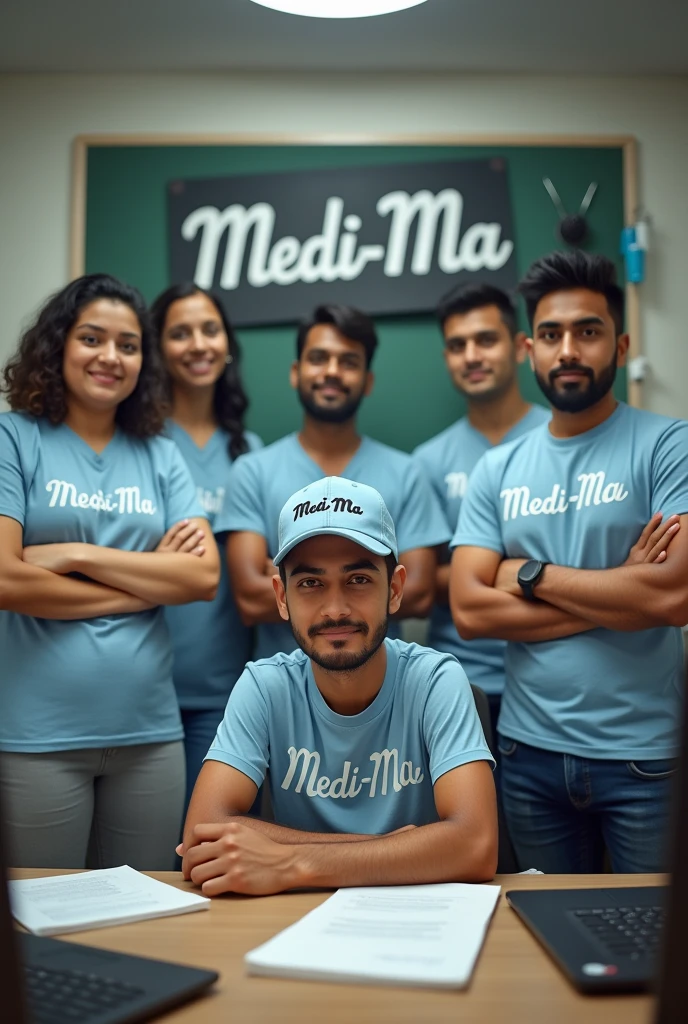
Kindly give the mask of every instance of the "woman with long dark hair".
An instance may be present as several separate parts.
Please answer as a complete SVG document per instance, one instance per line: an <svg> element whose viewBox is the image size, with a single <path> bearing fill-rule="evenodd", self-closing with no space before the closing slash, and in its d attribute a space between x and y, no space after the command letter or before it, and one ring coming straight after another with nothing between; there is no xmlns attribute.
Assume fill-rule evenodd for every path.
<svg viewBox="0 0 688 1024"><path fill-rule="evenodd" d="M244 417L248 404L239 373L240 348L219 298L189 282L170 287L156 299L151 308L152 319L166 371L170 413L166 431L177 444L196 484L199 500L212 527L226 499L226 482L232 462L244 452L263 446L260 438L244 429ZM213 740L231 690L252 653L252 632L241 623L232 595L226 566L223 558L220 587L212 604L193 604L183 608L166 609L174 650L174 676L184 727L187 770L187 805L203 760Z"/></svg>
<svg viewBox="0 0 688 1024"><path fill-rule="evenodd" d="M184 766L181 723L172 680L171 650L162 605L213 599L219 576L218 553L186 467L174 443L159 435L165 421L159 359L140 293L107 274L80 277L48 300L4 370L4 387L12 412L0 414L0 649L3 653L0 692L0 752L14 862L20 866L67 867L130 865L140 868L172 867L183 806Z"/></svg>

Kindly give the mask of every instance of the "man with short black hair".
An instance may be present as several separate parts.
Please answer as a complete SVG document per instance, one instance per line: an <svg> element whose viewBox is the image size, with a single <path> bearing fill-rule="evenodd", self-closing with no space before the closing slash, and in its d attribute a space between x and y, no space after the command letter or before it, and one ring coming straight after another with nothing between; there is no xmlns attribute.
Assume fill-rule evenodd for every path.
<svg viewBox="0 0 688 1024"><path fill-rule="evenodd" d="M355 416L362 399L372 391L373 375L370 366L378 342L373 323L364 313L347 306L330 305L318 307L311 319L300 326L297 337L297 357L291 368L290 381L305 411L302 429L258 451L236 460L227 482L227 502L215 525L216 532L228 531L227 558L235 599L244 623L257 626L257 656L266 657L295 649L290 627L279 618L272 587L273 559L277 549L277 522L283 503L294 490L327 475L340 475L375 486L382 494L395 521L407 582L398 617L425 616L433 601L437 546L447 543L451 535L431 488L409 455L357 433Z"/></svg>
<svg viewBox="0 0 688 1024"><path fill-rule="evenodd" d="M289 621L300 650L248 664L230 696L225 715L200 774L190 804L182 846L184 875L212 896L228 891L259 895L304 886L335 887L489 880L497 867L497 824L492 765L466 675L453 657L386 637L388 621L402 603L406 572L399 562L394 525L380 493L370 487L337 476L316 481L290 497L280 513L273 590L280 618ZM275 823L245 817L268 770Z"/></svg>
<svg viewBox="0 0 688 1024"><path fill-rule="evenodd" d="M549 419L549 411L542 406L529 404L521 394L518 382L518 365L526 358L525 335L517 330L515 309L508 294L487 283L471 283L454 289L439 302L437 313L444 338L444 359L454 385L467 401L468 413L435 437L419 446L414 453L432 484L444 511L448 529L453 533L470 476L482 455L495 445L513 440ZM487 693L495 734L504 682L504 642L496 639L463 640L458 634L451 615L448 593L450 554L447 546L437 568L435 601L430 618L428 645L436 650L455 654L471 681Z"/></svg>
<svg viewBox="0 0 688 1024"><path fill-rule="evenodd" d="M606 846L615 872L646 872L662 870L670 780L675 768L678 705L683 681L681 627L688 619L688 423L631 408L615 399L612 389L617 367L625 365L629 337L623 333L624 297L610 260L578 251L552 253L533 264L521 285L533 331L527 345L534 374L553 408L551 423L486 454L474 471L459 517L451 569L451 611L463 637L495 637L507 640L506 683L499 726L502 796L511 836L521 863L551 872L599 872Z"/></svg>

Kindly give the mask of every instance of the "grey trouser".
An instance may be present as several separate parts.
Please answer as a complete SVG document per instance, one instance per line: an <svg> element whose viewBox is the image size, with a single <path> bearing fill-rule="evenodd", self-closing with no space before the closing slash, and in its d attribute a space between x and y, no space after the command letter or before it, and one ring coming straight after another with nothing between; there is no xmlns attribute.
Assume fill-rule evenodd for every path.
<svg viewBox="0 0 688 1024"><path fill-rule="evenodd" d="M175 846L179 840L185 789L184 749L182 741L131 746L38 753L0 752L0 769L10 862L14 867L79 868L102 868L127 864L139 870L166 870L175 867Z"/></svg>

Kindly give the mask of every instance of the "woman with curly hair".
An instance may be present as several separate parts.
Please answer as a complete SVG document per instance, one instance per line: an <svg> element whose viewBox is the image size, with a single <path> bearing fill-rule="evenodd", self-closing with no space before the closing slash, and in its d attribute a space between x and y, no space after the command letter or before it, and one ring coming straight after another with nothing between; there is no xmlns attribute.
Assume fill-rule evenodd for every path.
<svg viewBox="0 0 688 1024"><path fill-rule="evenodd" d="M197 487L197 496L212 527L225 499L227 478L232 462L243 453L263 446L258 436L244 429L244 417L248 404L239 373L240 350L227 316L218 298L189 282L170 287L156 299L150 311L166 370L170 415L165 432L177 443ZM241 623L232 594L224 558L220 586L212 604L196 604L165 610L173 643L173 673L182 715L187 769L187 806L197 776L221 720L231 690L252 654L252 631Z"/></svg>
<svg viewBox="0 0 688 1024"><path fill-rule="evenodd" d="M96 274L77 279L48 300L5 369L4 387L12 412L0 414L0 646L4 665L0 696L0 750L14 862L21 866L68 867L130 865L140 868L171 867L183 808L184 766L181 723L173 686L171 649L162 605L213 599L219 576L218 553L187 469L174 443L161 436L164 410L159 360L140 293L111 276Z"/></svg>

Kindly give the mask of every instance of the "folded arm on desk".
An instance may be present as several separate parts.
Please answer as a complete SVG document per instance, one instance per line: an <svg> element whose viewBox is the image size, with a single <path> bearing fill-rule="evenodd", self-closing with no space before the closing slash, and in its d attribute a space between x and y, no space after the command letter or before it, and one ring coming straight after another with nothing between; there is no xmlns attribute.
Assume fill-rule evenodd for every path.
<svg viewBox="0 0 688 1024"><path fill-rule="evenodd" d="M199 885L207 896L229 891L258 895L274 893L300 887L331 887L427 883L450 881L484 881L492 878L496 869L497 847L496 799L491 769L487 761L475 761L453 769L438 779L434 787L435 803L440 821L415 828L411 826L383 835L307 833L244 816L258 793L256 785L239 771L220 762L208 761L203 767L190 805L181 847L184 877Z"/></svg>

